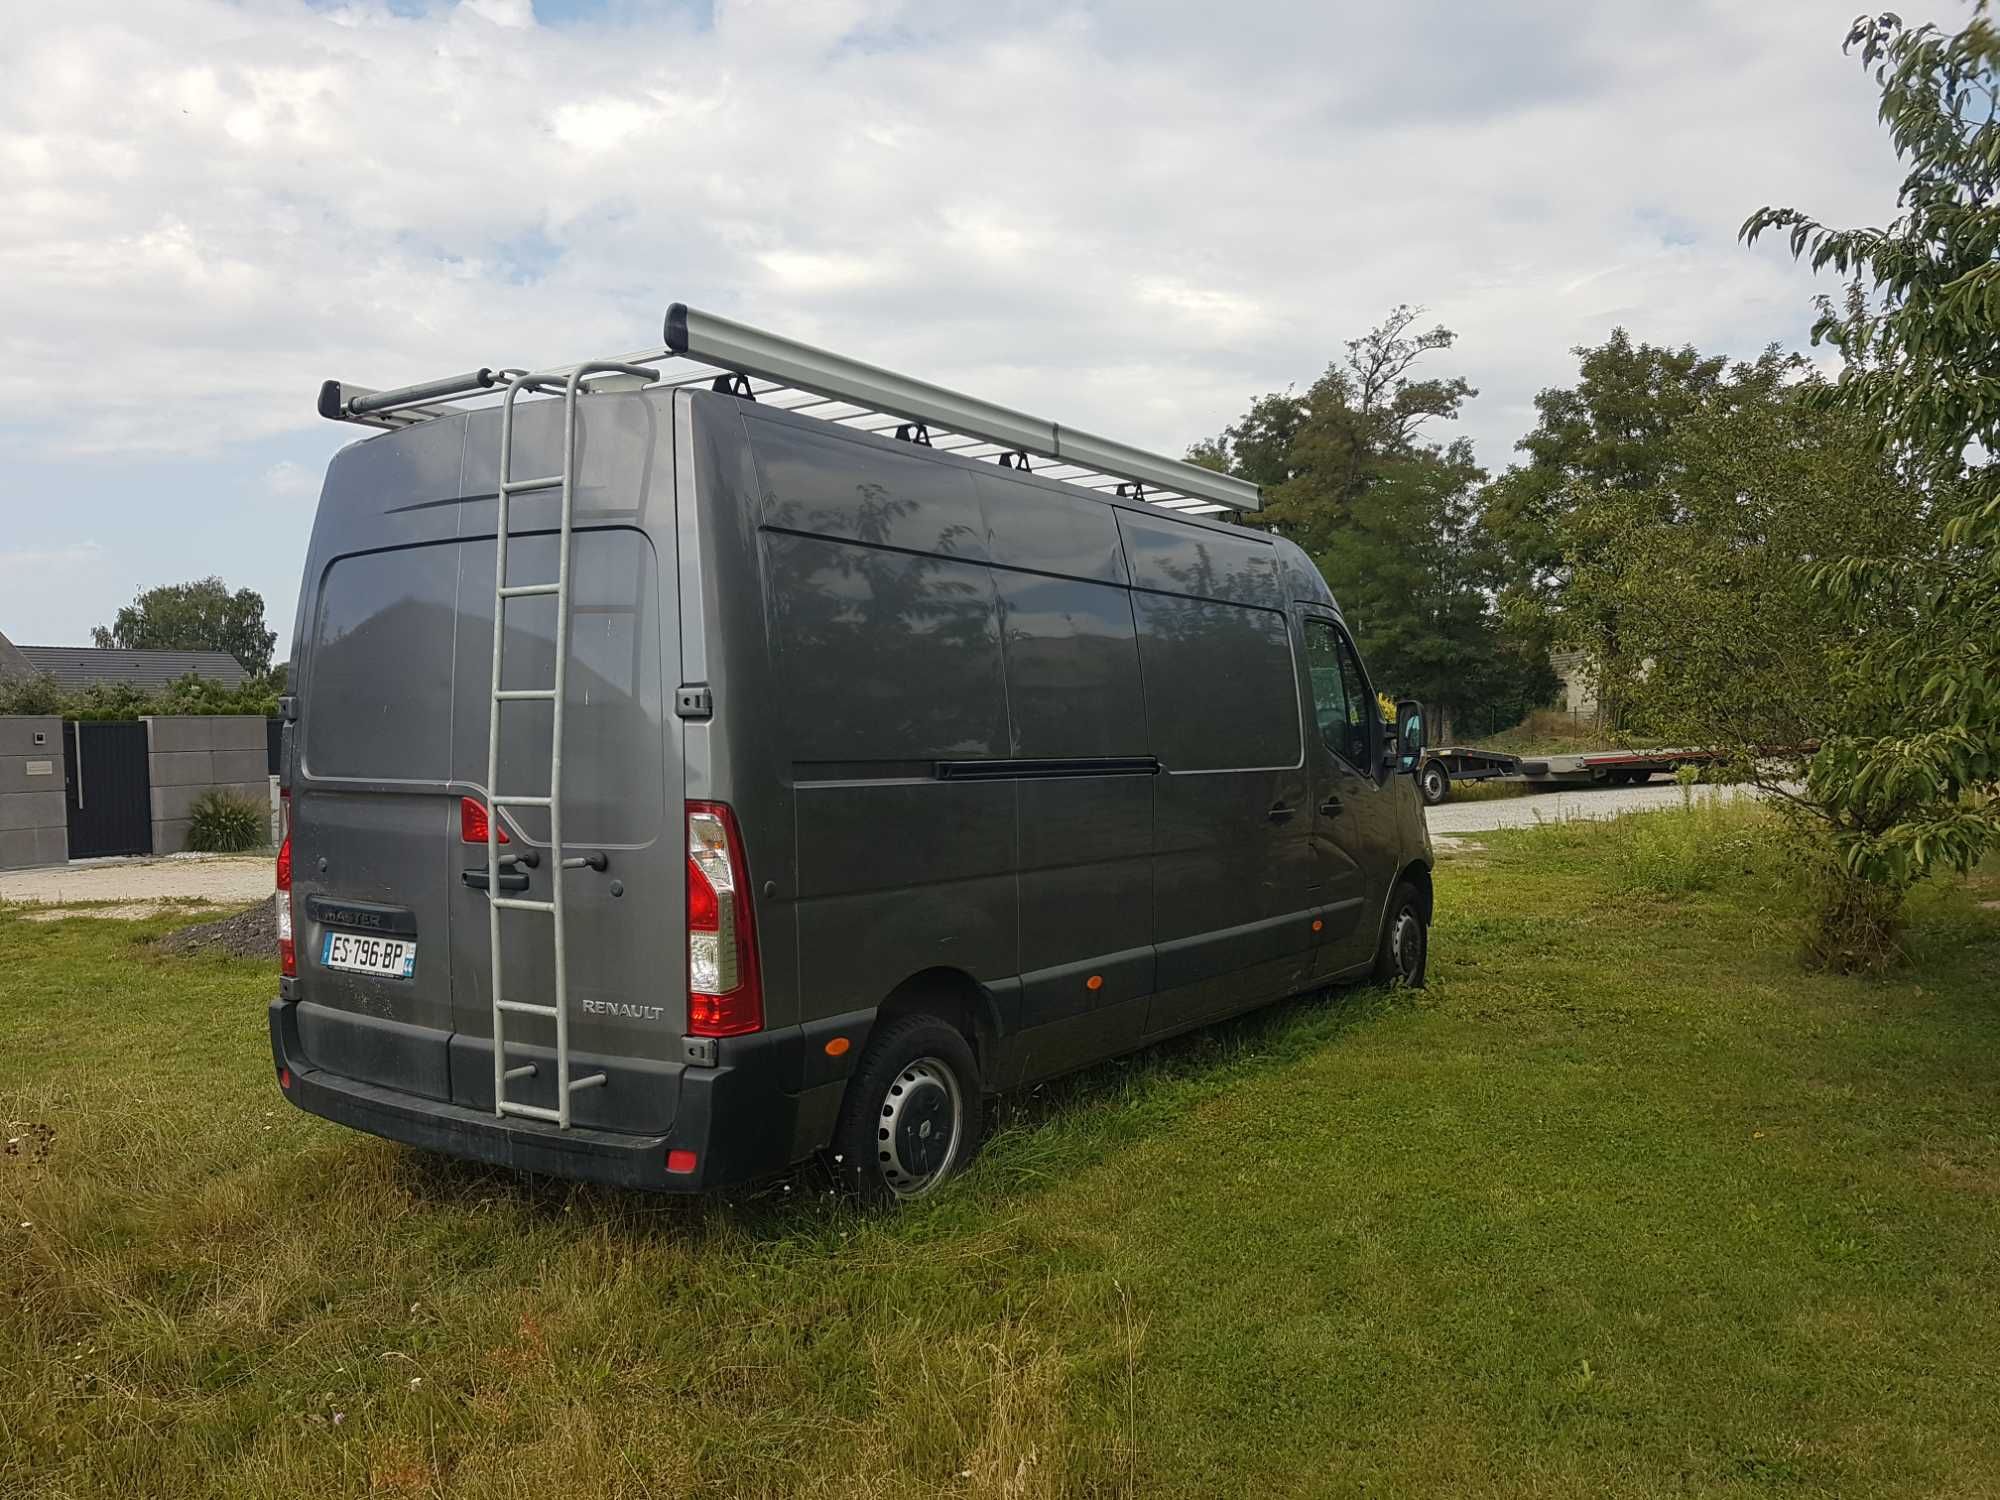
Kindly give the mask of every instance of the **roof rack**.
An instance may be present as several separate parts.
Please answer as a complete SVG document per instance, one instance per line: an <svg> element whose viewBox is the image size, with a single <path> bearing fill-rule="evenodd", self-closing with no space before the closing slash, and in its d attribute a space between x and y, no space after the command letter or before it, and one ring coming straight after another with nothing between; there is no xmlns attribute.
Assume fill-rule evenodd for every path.
<svg viewBox="0 0 2000 1500"><path fill-rule="evenodd" d="M589 364L658 365L658 380L620 374L583 381L589 391L706 387L853 428L1016 469L1094 491L1189 515L1258 511L1260 490L1248 481L1081 431L674 303L665 316L664 345ZM317 408L323 417L388 429L402 428L473 409L500 397L516 379L542 386L581 366L544 371L486 367L399 388L377 390L329 380L322 385Z"/></svg>

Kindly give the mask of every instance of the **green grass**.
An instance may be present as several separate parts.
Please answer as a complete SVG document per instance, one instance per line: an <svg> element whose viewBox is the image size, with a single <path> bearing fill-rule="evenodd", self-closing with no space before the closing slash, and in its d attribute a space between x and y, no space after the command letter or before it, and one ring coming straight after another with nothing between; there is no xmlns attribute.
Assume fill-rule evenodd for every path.
<svg viewBox="0 0 2000 1500"><path fill-rule="evenodd" d="M394 1495L1974 1495L2000 1492L2000 912L2000 881L1923 892L1915 908L1912 969L1877 982L1805 977L1793 963L1790 885L1756 814L1728 810L1484 834L1482 855L1441 868L1430 991L1298 1002L1090 1072L1016 1102L970 1179L899 1217L862 1216L810 1175L700 1203L533 1182L433 1159L293 1113L270 1082L261 964L154 958L140 944L159 924L0 919L0 1107L22 1144L0 1162L0 1495Z"/></svg>

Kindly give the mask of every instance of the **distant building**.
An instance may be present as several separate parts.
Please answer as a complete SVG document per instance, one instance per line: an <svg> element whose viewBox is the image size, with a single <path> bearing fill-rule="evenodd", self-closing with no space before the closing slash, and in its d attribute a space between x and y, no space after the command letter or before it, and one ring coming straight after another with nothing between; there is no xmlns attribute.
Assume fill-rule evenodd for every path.
<svg viewBox="0 0 2000 1500"><path fill-rule="evenodd" d="M0 680L37 675L48 675L65 691L83 690L99 684L128 684L146 692L167 687L190 674L213 681L228 689L241 685L248 675L237 660L225 652L16 645L0 634Z"/></svg>
<svg viewBox="0 0 2000 1500"><path fill-rule="evenodd" d="M34 669L20 650L9 641L4 634L0 634L0 683L33 675Z"/></svg>
<svg viewBox="0 0 2000 1500"><path fill-rule="evenodd" d="M1560 705L1564 711L1577 718L1596 718L1599 705L1596 683L1584 653L1580 651L1561 651L1550 654L1550 666L1561 686Z"/></svg>

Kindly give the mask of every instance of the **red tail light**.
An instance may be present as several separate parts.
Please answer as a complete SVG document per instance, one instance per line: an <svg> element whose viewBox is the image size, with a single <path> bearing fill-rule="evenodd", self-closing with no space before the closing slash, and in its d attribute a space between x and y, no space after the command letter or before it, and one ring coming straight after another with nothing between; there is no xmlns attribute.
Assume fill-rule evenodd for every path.
<svg viewBox="0 0 2000 1500"><path fill-rule="evenodd" d="M291 792L287 789L280 793L283 834L276 864L276 933L282 976L296 977L297 969L292 902L292 869Z"/></svg>
<svg viewBox="0 0 2000 1500"><path fill-rule="evenodd" d="M724 804L690 801L686 805L688 848L687 863L688 1031L697 1036L722 1037L759 1031L763 1025L762 998L747 869L741 837L732 811Z"/></svg>
<svg viewBox="0 0 2000 1500"><path fill-rule="evenodd" d="M460 816L462 843L485 845L489 839L489 815L485 804L469 796L461 797ZM499 829L498 843L504 845L511 842L504 826Z"/></svg>

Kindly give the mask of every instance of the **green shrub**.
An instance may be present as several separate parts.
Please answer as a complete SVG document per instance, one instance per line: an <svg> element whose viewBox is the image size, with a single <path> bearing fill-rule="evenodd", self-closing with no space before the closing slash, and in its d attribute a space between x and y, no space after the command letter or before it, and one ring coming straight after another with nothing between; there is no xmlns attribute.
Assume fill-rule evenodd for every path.
<svg viewBox="0 0 2000 1500"><path fill-rule="evenodd" d="M240 852L260 847L268 840L269 814L267 809L248 799L212 788L201 794L193 804L186 846L190 851L223 853Z"/></svg>

